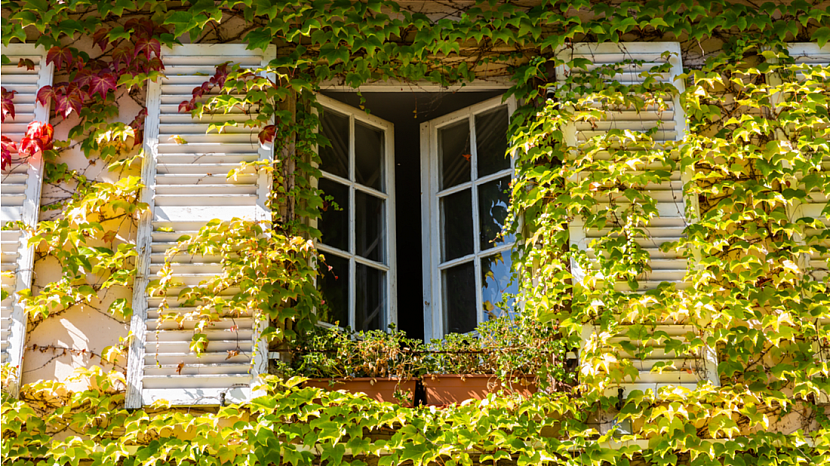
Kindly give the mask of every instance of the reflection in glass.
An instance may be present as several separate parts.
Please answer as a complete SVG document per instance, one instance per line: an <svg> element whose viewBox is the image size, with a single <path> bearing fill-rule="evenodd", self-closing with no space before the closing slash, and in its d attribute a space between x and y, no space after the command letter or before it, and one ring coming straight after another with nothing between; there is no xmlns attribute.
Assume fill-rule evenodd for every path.
<svg viewBox="0 0 830 466"><path fill-rule="evenodd" d="M384 320L386 304L386 277L385 272L360 264L356 264L356 307L355 330L362 331L384 329Z"/></svg>
<svg viewBox="0 0 830 466"><path fill-rule="evenodd" d="M365 186L384 191L383 181L383 164L384 154L383 149L384 135L382 131L355 121L355 181Z"/></svg>
<svg viewBox="0 0 830 466"><path fill-rule="evenodd" d="M500 236L507 217L510 199L510 176L478 185L480 233L480 247L482 251L493 247L497 244L503 244L506 240ZM509 235L506 239L507 243L513 241L513 235Z"/></svg>
<svg viewBox="0 0 830 466"><path fill-rule="evenodd" d="M355 214L356 254L372 260L385 263L385 242L384 201L376 197L356 190L355 197Z"/></svg>
<svg viewBox="0 0 830 466"><path fill-rule="evenodd" d="M332 254L325 254L326 262L319 264L320 276L317 282L323 299L319 315L321 321L333 324L338 323L342 328L349 325L348 311L349 295L349 260Z"/></svg>
<svg viewBox="0 0 830 466"><path fill-rule="evenodd" d="M441 213L443 220L443 262L449 261L473 253L473 228L471 194L471 189L467 189L441 198Z"/></svg>
<svg viewBox="0 0 830 466"><path fill-rule="evenodd" d="M318 186L324 193L324 202L321 212L321 216L318 222L318 227L322 234L321 241L325 244L340 249L344 251L348 251L349 213L349 187L331 180L323 178L319 180ZM330 195L334 199L327 199Z"/></svg>
<svg viewBox="0 0 830 466"><path fill-rule="evenodd" d="M474 330L477 325L476 308L475 272L474 263L471 261L442 271L443 306L444 314L443 319L444 333L465 333Z"/></svg>
<svg viewBox="0 0 830 466"><path fill-rule="evenodd" d="M508 116L508 109L506 105L474 116L475 122L477 168L478 178L510 168L510 159L506 156L507 146Z"/></svg>
<svg viewBox="0 0 830 466"><path fill-rule="evenodd" d="M440 186L441 190L469 181L471 177L471 155L470 142L469 121L466 119L438 130L439 162L441 166L441 175Z"/></svg>
<svg viewBox="0 0 830 466"><path fill-rule="evenodd" d="M331 146L325 147L319 146L319 155L321 160L320 169L329 173L349 179L349 117L338 114L326 108L321 118L321 128L322 134L330 141Z"/></svg>
<svg viewBox="0 0 830 466"><path fill-rule="evenodd" d="M506 251L481 258L482 290L482 299L484 320L503 316L505 311L496 307L500 302L504 293L515 295L518 291L518 284L515 280L511 284L512 270L512 264L510 255L510 251ZM508 312L512 311L515 299L510 298L506 304Z"/></svg>

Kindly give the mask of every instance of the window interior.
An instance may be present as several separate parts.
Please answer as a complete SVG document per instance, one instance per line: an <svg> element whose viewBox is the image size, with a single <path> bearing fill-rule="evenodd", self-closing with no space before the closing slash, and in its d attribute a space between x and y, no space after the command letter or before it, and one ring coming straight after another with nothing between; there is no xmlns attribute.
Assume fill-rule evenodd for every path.
<svg viewBox="0 0 830 466"><path fill-rule="evenodd" d="M395 255L397 264L397 312L398 328L414 338L424 339L424 302L422 254L420 136L420 124L501 95L505 91L483 91L479 92L364 92L363 99L354 92L322 92L328 97L355 108L367 108L371 114L394 124L395 248L388 253ZM383 300L380 284L382 270L365 259L388 264L390 259L381 257L383 236L378 230L384 219L362 219L361 212L381 212L378 204L382 199L371 191L385 192L381 157L385 155L382 149L383 137L374 127L354 122L354 177L350 180L348 138L337 135L349 135L349 118L330 110L322 118L322 129L332 143L332 147L320 150L321 168L335 176L319 180L319 188L336 200L341 210L326 211L319 225L327 245L346 251L349 247L348 208L356 208L355 219L363 232L355 237L355 257L369 265L355 264L357 309L374 309L378 308L360 300ZM340 255L325 254L330 273L323 273L321 286L326 289L324 296L333 315L326 316L328 321L348 322L348 288L349 260ZM505 149L483 140L478 142L479 170L483 173L498 173L510 163L503 156ZM463 152L470 142L470 135L462 128L449 127L442 135L442 151ZM464 173L461 157L454 157L451 163L444 164L442 180L446 183L470 182L470 171ZM504 120L497 110L476 116L476 127L502 130ZM386 323L381 315L356 316L363 324L356 329L385 328ZM506 183L510 175L480 184L479 189L489 189L491 184ZM498 232L490 232L486 224L482 223L482 241ZM354 200L350 204L348 182L356 186ZM463 217L472 222L469 209L465 208ZM507 262L497 261L500 269L509 265L509 256ZM477 250L486 249L490 243L483 244Z"/></svg>

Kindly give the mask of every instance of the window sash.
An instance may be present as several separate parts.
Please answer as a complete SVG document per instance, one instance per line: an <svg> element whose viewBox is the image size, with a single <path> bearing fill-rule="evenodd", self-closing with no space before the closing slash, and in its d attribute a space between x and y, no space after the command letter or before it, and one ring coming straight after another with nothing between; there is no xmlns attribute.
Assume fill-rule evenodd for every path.
<svg viewBox="0 0 830 466"><path fill-rule="evenodd" d="M343 323L357 330L357 266L367 266L385 273L385 289L382 297L385 301L382 318L383 329L390 324L397 324L396 269L396 238L394 168L394 128L393 124L323 95L318 95L317 100L325 109L329 109L349 118L348 132L348 178L321 170L321 178L340 184L348 189L348 206L340 206L348 208L348 231L347 250L328 245L319 239L315 241L315 247L323 253L348 260L348 322ZM357 254L357 244L356 197L358 193L368 194L384 202L384 216L381 226L384 242L382 254L383 260L374 260ZM384 180L382 191L362 184L356 181L356 169L355 126L358 122L384 133L382 172ZM316 217L309 223L314 229L319 227L319 222ZM316 189L319 185L319 180L315 178L312 182ZM321 168L315 163L315 168Z"/></svg>
<svg viewBox="0 0 830 466"><path fill-rule="evenodd" d="M481 260L499 253L509 253L515 245L513 241L482 250L481 241L479 202L479 187L484 184L508 176L513 180L515 157L510 158L510 167L481 177L477 176L479 160L476 139L476 116L506 104L509 118L517 108L514 96L505 100L500 96L421 124L421 157L423 272L424 306L424 335L426 340L443 338L446 333L443 285L443 273L451 267L472 262L474 266L476 314L476 325L484 323ZM473 225L473 252L451 260L443 260L444 227L441 200L450 195L470 190L472 203L471 210ZM470 180L441 190L441 169L438 134L440 130L466 120L469 125L471 164Z"/></svg>

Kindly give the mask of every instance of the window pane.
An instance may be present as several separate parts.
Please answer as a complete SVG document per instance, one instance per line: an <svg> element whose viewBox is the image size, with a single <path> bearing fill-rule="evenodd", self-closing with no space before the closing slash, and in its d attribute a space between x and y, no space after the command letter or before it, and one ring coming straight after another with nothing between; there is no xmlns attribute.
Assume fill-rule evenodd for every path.
<svg viewBox="0 0 830 466"><path fill-rule="evenodd" d="M510 178L509 176L478 185L480 231L480 247L482 251L493 247L498 244L502 244L506 241L511 242L515 239L512 234L504 238L499 237L507 218L510 195L509 190Z"/></svg>
<svg viewBox="0 0 830 466"><path fill-rule="evenodd" d="M441 179L440 186L441 190L469 181L471 177L471 157L470 142L469 121L465 119L459 122L438 130L439 162L441 166Z"/></svg>
<svg viewBox="0 0 830 466"><path fill-rule="evenodd" d="M366 258L380 262L386 263L385 250L385 238L386 234L385 223L384 201L376 197L356 190L355 196L356 244L356 253Z"/></svg>
<svg viewBox="0 0 830 466"><path fill-rule="evenodd" d="M508 116L507 106L502 106L475 116L475 123L477 158L477 169L478 177L482 177L510 167L510 159L506 156L507 146Z"/></svg>
<svg viewBox="0 0 830 466"><path fill-rule="evenodd" d="M444 319L444 333L465 333L474 330L477 325L476 311L475 270L473 261L447 269L442 272L442 279Z"/></svg>
<svg viewBox="0 0 830 466"><path fill-rule="evenodd" d="M359 122L355 121L355 181L365 186L384 191L383 169L384 159L384 135L382 131L365 125Z"/></svg>
<svg viewBox="0 0 830 466"><path fill-rule="evenodd" d="M495 307L501 301L502 293L516 294L518 290L518 282L510 283L512 275L512 267L510 251L500 253L481 258L482 290L482 299L484 320L505 315L505 310ZM515 299L511 299L506 303L508 312L512 312Z"/></svg>
<svg viewBox="0 0 830 466"><path fill-rule="evenodd" d="M319 155L321 159L320 169L329 173L349 179L349 117L338 114L331 110L325 108L321 120L321 129L322 133L331 143L331 147L319 147Z"/></svg>
<svg viewBox="0 0 830 466"><path fill-rule="evenodd" d="M318 222L318 227L322 234L321 241L325 244L348 252L349 216L349 187L328 179L319 179L318 186L324 193L324 202L320 218ZM331 196L334 199L326 199Z"/></svg>
<svg viewBox="0 0 830 466"><path fill-rule="evenodd" d="M338 323L342 328L349 325L348 313L349 293L349 260L332 254L325 254L326 262L319 264L320 276L318 280L318 286L321 292L323 301L321 308L317 311L321 321L333 324Z"/></svg>
<svg viewBox="0 0 830 466"><path fill-rule="evenodd" d="M384 329L386 305L386 273L368 266L356 264L356 311L355 330L362 331Z"/></svg>
<svg viewBox="0 0 830 466"><path fill-rule="evenodd" d="M473 232L471 190L466 189L459 192L441 198L441 213L443 220L443 258L444 262L473 253Z"/></svg>

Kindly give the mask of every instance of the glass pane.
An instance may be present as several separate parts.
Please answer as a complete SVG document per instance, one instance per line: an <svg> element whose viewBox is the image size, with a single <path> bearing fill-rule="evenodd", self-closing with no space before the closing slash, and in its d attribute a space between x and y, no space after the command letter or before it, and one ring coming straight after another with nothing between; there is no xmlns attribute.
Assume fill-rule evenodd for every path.
<svg viewBox="0 0 830 466"><path fill-rule="evenodd" d="M477 325L476 311L475 272L473 261L447 269L442 272L443 306L444 312L444 333L465 333L474 330Z"/></svg>
<svg viewBox="0 0 830 466"><path fill-rule="evenodd" d="M356 309L355 330L362 331L384 329L385 325L386 299L386 272L357 263L356 268Z"/></svg>
<svg viewBox="0 0 830 466"><path fill-rule="evenodd" d="M385 263L385 236L386 232L384 200L357 190L355 194L356 246L356 254L372 260Z"/></svg>
<svg viewBox="0 0 830 466"><path fill-rule="evenodd" d="M318 314L322 321L333 324L339 324L342 328L349 325L348 313L349 293L349 260L332 254L325 254L325 262L319 264L320 276L317 282L322 295L323 302Z"/></svg>
<svg viewBox="0 0 830 466"><path fill-rule="evenodd" d="M328 179L319 179L318 186L324 193L324 201L320 218L318 222L318 227L322 234L321 241L325 244L348 252L349 216L349 187Z"/></svg>
<svg viewBox="0 0 830 466"><path fill-rule="evenodd" d="M441 212L443 220L443 262L449 261L473 253L473 231L471 189L464 190L441 198Z"/></svg>
<svg viewBox="0 0 830 466"><path fill-rule="evenodd" d="M322 133L330 142L332 146L326 147L319 147L319 155L321 159L320 169L329 173L349 179L349 117L338 114L331 110L325 108L321 120L321 129Z"/></svg>
<svg viewBox="0 0 830 466"><path fill-rule="evenodd" d="M471 177L471 157L470 142L469 121L465 119L459 122L438 130L438 139L439 159L441 167L441 181L440 186L441 190L469 181Z"/></svg>
<svg viewBox="0 0 830 466"><path fill-rule="evenodd" d="M365 125L356 121L355 124L355 181L365 186L384 191L383 169L384 159L384 133L380 130Z"/></svg>
<svg viewBox="0 0 830 466"><path fill-rule="evenodd" d="M510 254L510 250L502 253L498 253L481 259L482 289L482 299L484 320L505 315L505 309L508 313L512 313L515 300L511 298L506 304L506 309L497 307L502 298L502 294L506 293L515 295L518 290L518 284L515 280L511 284L512 270L512 264Z"/></svg>
<svg viewBox="0 0 830 466"><path fill-rule="evenodd" d="M511 242L515 239L512 234L504 238L500 236L507 217L510 198L509 176L478 185L480 232L480 250L487 250L506 241Z"/></svg>
<svg viewBox="0 0 830 466"><path fill-rule="evenodd" d="M507 106L502 106L475 116L475 123L477 167L478 178L506 169L510 167L510 159L506 156L507 146L508 116Z"/></svg>

